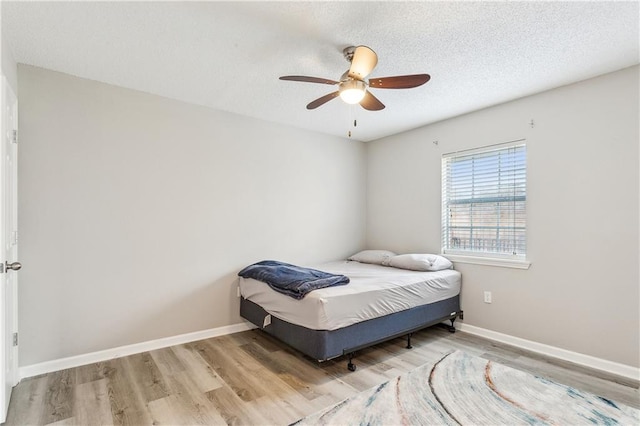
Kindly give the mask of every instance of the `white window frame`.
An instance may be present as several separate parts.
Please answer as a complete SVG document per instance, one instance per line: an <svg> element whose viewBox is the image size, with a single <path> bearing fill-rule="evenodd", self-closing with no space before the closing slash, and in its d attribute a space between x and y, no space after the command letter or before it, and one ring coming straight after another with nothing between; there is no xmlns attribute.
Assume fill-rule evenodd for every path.
<svg viewBox="0 0 640 426"><path fill-rule="evenodd" d="M480 156L495 151L524 146L526 150L526 139L519 140L472 149L442 154L442 208L441 239L442 254L454 262L523 269L528 269L531 263L526 258L526 249L524 254L511 254L466 250L458 250L447 247L447 241L449 222L449 213L447 195L447 165L451 158L474 156L476 154ZM525 224L525 237L528 228ZM526 208L526 194L525 196L525 210Z"/></svg>

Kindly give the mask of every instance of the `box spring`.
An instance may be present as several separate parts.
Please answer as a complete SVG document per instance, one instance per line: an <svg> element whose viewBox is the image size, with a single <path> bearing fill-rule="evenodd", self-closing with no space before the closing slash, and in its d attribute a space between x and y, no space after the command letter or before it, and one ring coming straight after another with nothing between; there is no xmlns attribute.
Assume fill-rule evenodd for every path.
<svg viewBox="0 0 640 426"><path fill-rule="evenodd" d="M263 327L264 320L268 313L263 308L251 301L241 297L240 315L267 333L314 359L322 361L353 352L360 349L431 326L449 319L454 319L461 315L460 306L460 295L451 298L357 323L346 327L334 330L313 330L281 320L273 316L269 325Z"/></svg>

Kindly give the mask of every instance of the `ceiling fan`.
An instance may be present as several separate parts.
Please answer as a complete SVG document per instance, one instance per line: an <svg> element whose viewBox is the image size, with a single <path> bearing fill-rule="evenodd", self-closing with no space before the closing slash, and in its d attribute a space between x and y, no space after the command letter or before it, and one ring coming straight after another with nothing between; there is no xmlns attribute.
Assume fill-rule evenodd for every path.
<svg viewBox="0 0 640 426"><path fill-rule="evenodd" d="M323 96L309 103L305 108L314 109L339 96L348 104L359 104L364 108L371 111L383 110L386 106L370 92L367 88L396 89L402 89L418 87L430 80L430 74L419 74L377 78L367 78L377 64L377 54L367 46L349 46L343 50L344 58L351 63L350 68L341 76L339 81L315 77L303 76L282 76L279 80L284 80L325 84L332 85L338 85L338 90Z"/></svg>

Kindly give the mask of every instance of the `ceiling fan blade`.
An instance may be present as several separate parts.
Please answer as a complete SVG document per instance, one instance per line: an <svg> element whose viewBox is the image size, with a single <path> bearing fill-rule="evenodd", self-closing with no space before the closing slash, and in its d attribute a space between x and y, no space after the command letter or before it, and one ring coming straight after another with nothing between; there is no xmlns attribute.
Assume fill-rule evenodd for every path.
<svg viewBox="0 0 640 426"><path fill-rule="evenodd" d="M306 108L310 110L318 107L333 99L338 96L339 96L339 91L334 92L321 97L315 100L308 104Z"/></svg>
<svg viewBox="0 0 640 426"><path fill-rule="evenodd" d="M418 74L414 75L409 75L389 77L379 78L369 78L369 87L376 88L399 89L417 87L424 84L430 80L430 74Z"/></svg>
<svg viewBox="0 0 640 426"><path fill-rule="evenodd" d="M384 109L385 105L381 102L373 95L367 91L365 94L364 98L360 101L360 105L364 108L371 111L376 111Z"/></svg>
<svg viewBox="0 0 640 426"><path fill-rule="evenodd" d="M278 78L281 80L295 81L304 82L309 82L314 83L327 84L332 85L340 83L337 81L321 78L305 76L283 76Z"/></svg>
<svg viewBox="0 0 640 426"><path fill-rule="evenodd" d="M355 49L348 74L348 76L362 81L366 76L368 76L377 64L377 55L373 50L366 46L359 46Z"/></svg>

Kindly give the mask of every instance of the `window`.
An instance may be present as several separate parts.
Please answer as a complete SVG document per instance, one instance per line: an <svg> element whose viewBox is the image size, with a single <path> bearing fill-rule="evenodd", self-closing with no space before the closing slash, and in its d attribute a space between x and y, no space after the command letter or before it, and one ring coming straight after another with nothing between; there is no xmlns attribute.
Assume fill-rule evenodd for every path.
<svg viewBox="0 0 640 426"><path fill-rule="evenodd" d="M524 139L516 142L442 155L442 234L443 253L451 255L461 255L505 259L524 260L526 253L526 145Z"/></svg>

